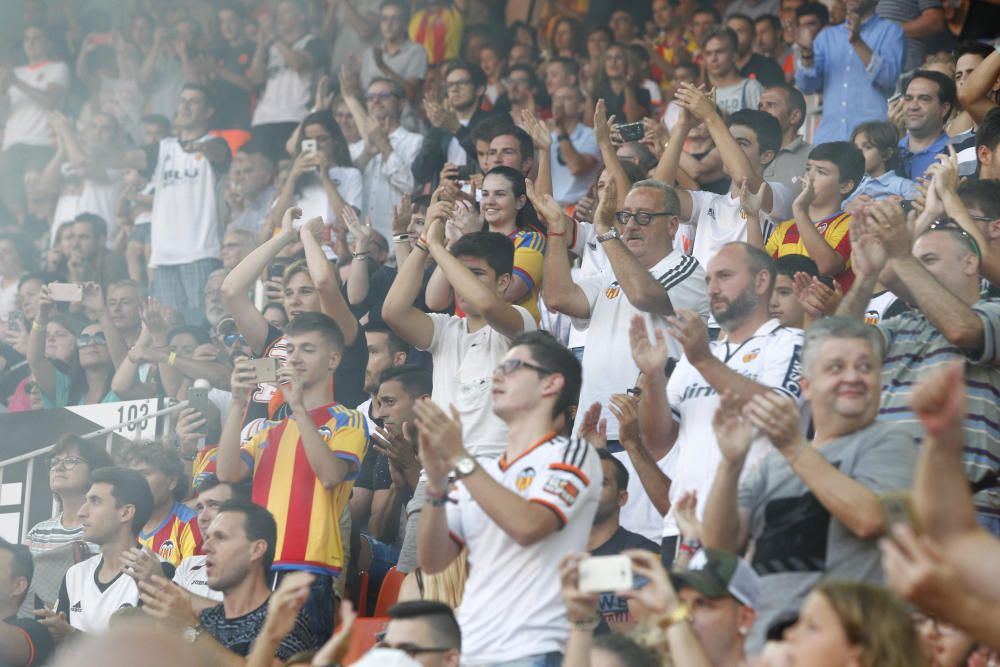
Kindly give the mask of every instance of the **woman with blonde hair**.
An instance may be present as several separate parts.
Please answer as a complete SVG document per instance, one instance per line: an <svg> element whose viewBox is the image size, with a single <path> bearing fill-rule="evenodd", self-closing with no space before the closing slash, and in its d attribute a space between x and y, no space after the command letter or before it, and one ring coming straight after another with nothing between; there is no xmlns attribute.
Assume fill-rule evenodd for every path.
<svg viewBox="0 0 1000 667"><path fill-rule="evenodd" d="M786 633L786 639L790 645L793 667L926 667L927 661L922 652L915 627L902 602L887 589L860 582L825 582L816 586L808 596L801 607L798 621Z"/></svg>

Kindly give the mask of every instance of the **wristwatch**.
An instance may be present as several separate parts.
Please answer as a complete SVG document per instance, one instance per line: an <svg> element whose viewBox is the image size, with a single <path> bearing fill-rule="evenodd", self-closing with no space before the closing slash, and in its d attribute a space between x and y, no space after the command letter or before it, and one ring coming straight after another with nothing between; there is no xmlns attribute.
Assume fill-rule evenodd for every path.
<svg viewBox="0 0 1000 667"><path fill-rule="evenodd" d="M200 623L195 624L197 625L185 627L182 632L182 638L183 642L190 645L195 643L197 639L205 629Z"/></svg>
<svg viewBox="0 0 1000 667"><path fill-rule="evenodd" d="M455 463L454 469L456 478L461 479L473 473L476 468L476 463L475 459L469 456L464 456Z"/></svg>
<svg viewBox="0 0 1000 667"><path fill-rule="evenodd" d="M612 228L612 229L604 233L597 235L596 239L600 244L613 239L621 240L621 235L616 228Z"/></svg>

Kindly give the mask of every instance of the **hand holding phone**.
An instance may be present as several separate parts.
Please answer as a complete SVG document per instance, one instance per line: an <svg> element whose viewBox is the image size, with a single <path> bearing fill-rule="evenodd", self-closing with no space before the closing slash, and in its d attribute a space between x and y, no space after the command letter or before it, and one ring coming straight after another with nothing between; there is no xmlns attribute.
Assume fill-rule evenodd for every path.
<svg viewBox="0 0 1000 667"><path fill-rule="evenodd" d="M67 283L50 283L48 286L52 300L59 302L68 302L73 303L82 301L83 295L83 288L81 284Z"/></svg>
<svg viewBox="0 0 1000 667"><path fill-rule="evenodd" d="M631 559L626 555L613 555L609 556L595 556L587 558L581 560L578 567L579 577L579 591L587 593L595 593L624 591L633 587L633 576Z"/></svg>
<svg viewBox="0 0 1000 667"><path fill-rule="evenodd" d="M645 130L642 122L641 121L635 122L617 125L617 128L624 143L641 141L645 135Z"/></svg>
<svg viewBox="0 0 1000 667"><path fill-rule="evenodd" d="M273 383L278 381L278 359L271 357L266 357L259 359L253 359L249 360L249 364L253 367L255 374L257 383Z"/></svg>

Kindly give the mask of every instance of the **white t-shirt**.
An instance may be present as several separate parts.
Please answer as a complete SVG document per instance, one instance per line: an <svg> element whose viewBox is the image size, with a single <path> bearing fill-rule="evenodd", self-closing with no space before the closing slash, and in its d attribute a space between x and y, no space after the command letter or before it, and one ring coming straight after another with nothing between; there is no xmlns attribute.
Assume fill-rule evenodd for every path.
<svg viewBox="0 0 1000 667"><path fill-rule="evenodd" d="M15 144L46 147L55 145L54 134L48 124L47 116L48 111L19 88L11 84L6 91L9 102L2 146L3 151ZM13 70L13 76L32 87L43 91L53 84L67 90L70 83L70 71L65 62L44 62L36 64L18 67Z"/></svg>
<svg viewBox="0 0 1000 667"><path fill-rule="evenodd" d="M626 451L618 451L611 454L623 464L629 474L627 489L629 498L620 511L619 520L620 525L631 532L637 533L658 544L661 542L664 518L655 507L644 488L634 465ZM670 456L669 452L657 462L658 468L666 475Z"/></svg>
<svg viewBox="0 0 1000 667"><path fill-rule="evenodd" d="M618 439L618 421L607 407L611 394L622 393L636 385L640 372L632 358L628 333L631 320L636 314L644 317L648 329L668 329L664 317L643 312L630 303L612 271L607 271L579 279L576 283L586 295L590 306L588 340L594 344L585 346L582 363L583 381L574 430L578 429L589 406L596 401L602 402L602 418L607 418L607 438L614 440ZM709 310L703 270L696 259L674 250L650 269L650 274L665 288L674 308L692 310L707 318ZM670 355L677 360L684 350L669 334L666 338Z"/></svg>
<svg viewBox="0 0 1000 667"><path fill-rule="evenodd" d="M68 162L63 164L63 173L70 176L71 182L65 182L56 205L50 237L55 240L58 230L62 225L73 221L78 214L91 213L100 216L107 224L107 248L114 249L118 226L115 210L123 185L120 170L106 170L110 179L106 182L98 182L88 178L80 179L70 170Z"/></svg>
<svg viewBox="0 0 1000 667"><path fill-rule="evenodd" d="M739 198L728 193L723 195L702 191L689 191L692 201L691 216L687 221L683 221L675 241L692 248L691 253L705 267L722 246L731 242L747 242L746 215L741 206ZM771 211L761 211L768 215L762 215L763 236L766 240L775 223L771 219L782 221L792 218L791 206L796 195L785 185L774 182L767 182L772 189L773 201ZM692 230L694 234L693 242L687 237Z"/></svg>
<svg viewBox="0 0 1000 667"><path fill-rule="evenodd" d="M698 517L702 515L721 457L712 426L713 417L719 405L719 394L686 359L682 356L668 382L667 393L673 419L680 425L676 443L668 457L668 475L671 479L670 498L673 504L684 492L695 490L698 495ZM766 322L740 346L718 341L710 345L712 354L735 372L796 400L801 412L801 427L804 434L809 422L809 411L801 396L801 373L800 356L803 333L798 329L784 328L775 318ZM773 447L765 436L757 435L752 443L743 472L744 478ZM664 536L675 536L678 531L672 510L664 519Z"/></svg>
<svg viewBox="0 0 1000 667"><path fill-rule="evenodd" d="M566 609L560 593L559 561L568 552L585 550L595 514L603 481L603 471L597 452L585 441L552 435L508 463L504 458L478 461L486 472L508 490L531 502L539 503L554 512L563 524L561 529L530 546L521 547L485 513L460 481L451 495L457 502L446 505L448 528L454 539L468 547L469 575L457 617L462 633L462 665L482 665L504 662L531 655L563 651L568 631Z"/></svg>
<svg viewBox="0 0 1000 667"><path fill-rule="evenodd" d="M181 265L208 258L218 258L221 246L216 173L204 154L196 151L188 152L182 148L179 139L171 137L160 141L157 165L151 182L155 188L152 212L150 266ZM196 142L222 141L207 135Z"/></svg>
<svg viewBox="0 0 1000 667"><path fill-rule="evenodd" d="M172 581L191 593L209 599L221 602L223 598L223 592L209 588L205 566L207 555L195 555L183 559L177 568Z"/></svg>
<svg viewBox="0 0 1000 667"><path fill-rule="evenodd" d="M468 155L457 137L452 137L448 145L447 154L447 162L454 164L457 166L464 166L467 162ZM465 126L469 126L471 119L464 120L459 118L460 125Z"/></svg>
<svg viewBox="0 0 1000 667"><path fill-rule="evenodd" d="M108 630L110 617L119 609L138 606L139 600L139 590L133 578L121 571L108 585L97 585L97 574L103 561L103 555L99 554L72 566L66 573L63 584L66 600L61 591L59 611L66 613L69 624L79 631L90 633L101 633ZM62 608L65 601L70 605L67 609Z"/></svg>
<svg viewBox="0 0 1000 667"><path fill-rule="evenodd" d="M337 218L321 182L317 174L306 174L299 180L300 194L295 205L302 209L302 216L299 221L300 225L315 217L319 216L323 218L326 224L332 224ZM333 166L328 171L329 177L335 185L340 196L347 204L361 211L363 200L363 179L360 171L354 167Z"/></svg>
<svg viewBox="0 0 1000 667"><path fill-rule="evenodd" d="M570 136L570 142L575 150L580 154L593 156L597 161L592 169L584 173L574 176L567 165L561 160L559 143L556 132L551 133L553 142L551 149L551 174L554 199L562 205L575 204L585 195L594 180L595 174L599 174L602 168L601 154L592 128L587 127L582 123L578 123Z"/></svg>
<svg viewBox="0 0 1000 667"><path fill-rule="evenodd" d="M447 314L430 313L434 328L433 340L427 350L433 356L433 400L447 412L450 404L454 404L460 413L463 429L463 442L473 456L498 457L505 450L507 443L507 425L492 411L492 378L494 369L501 363L509 348L511 339L486 325L473 333L468 332L467 319ZM526 309L515 305L523 320L523 332L529 332L537 329L534 317Z"/></svg>
<svg viewBox="0 0 1000 667"><path fill-rule="evenodd" d="M270 46L267 55L267 68L268 78L253 115L252 125L299 122L307 116L312 102L312 88L317 67L323 67L324 63L318 62L317 66L297 71L287 65L276 43ZM317 37L306 34L290 46L293 51L309 51L314 57L325 52L320 40L314 47L308 48Z"/></svg>
<svg viewBox="0 0 1000 667"><path fill-rule="evenodd" d="M716 87L716 104L726 116L742 109L748 109L757 110L763 89L762 85L756 79L744 79L734 85Z"/></svg>

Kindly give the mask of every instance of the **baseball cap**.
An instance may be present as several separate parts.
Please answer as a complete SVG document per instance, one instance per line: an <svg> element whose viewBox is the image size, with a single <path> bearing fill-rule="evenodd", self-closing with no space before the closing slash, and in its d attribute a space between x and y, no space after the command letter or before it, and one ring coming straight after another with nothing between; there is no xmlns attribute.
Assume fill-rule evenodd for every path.
<svg viewBox="0 0 1000 667"><path fill-rule="evenodd" d="M730 596L748 607L757 608L760 592L759 577L748 563L731 552L722 550L705 548L697 552L692 558L687 568L672 571L670 576L675 588L690 587L709 598L715 599Z"/></svg>

